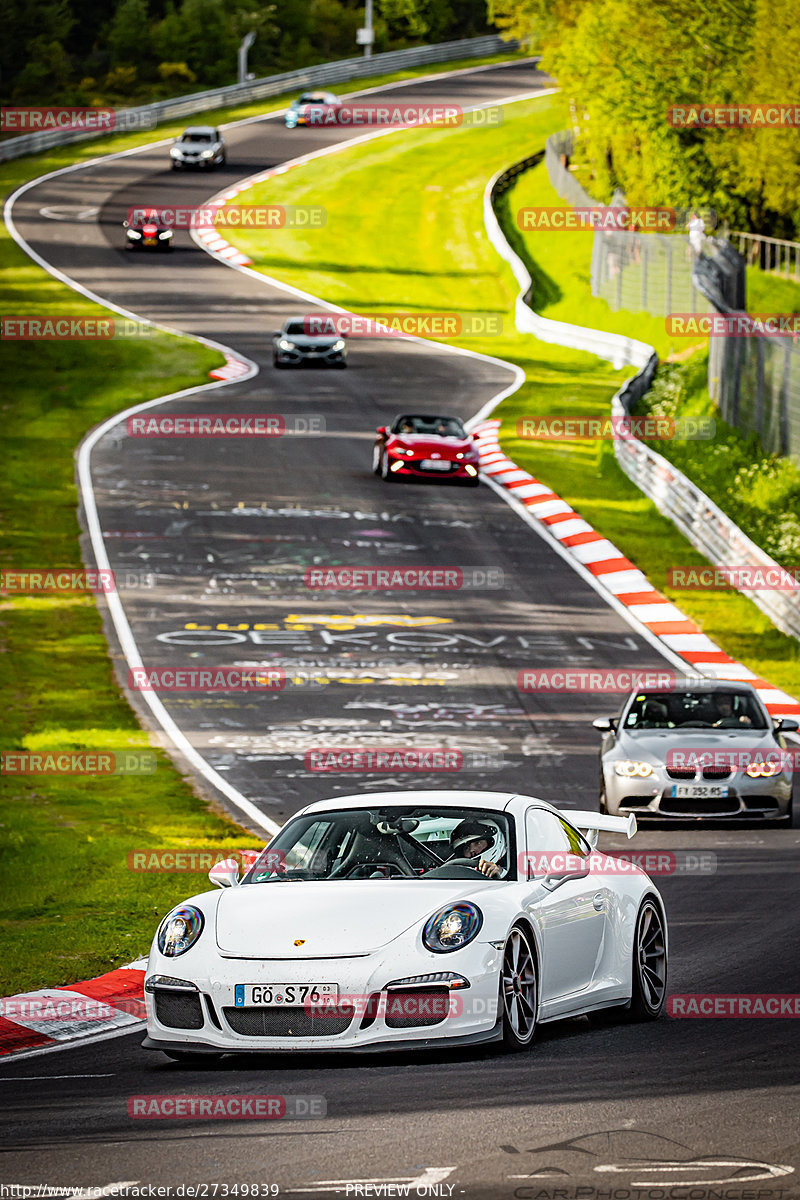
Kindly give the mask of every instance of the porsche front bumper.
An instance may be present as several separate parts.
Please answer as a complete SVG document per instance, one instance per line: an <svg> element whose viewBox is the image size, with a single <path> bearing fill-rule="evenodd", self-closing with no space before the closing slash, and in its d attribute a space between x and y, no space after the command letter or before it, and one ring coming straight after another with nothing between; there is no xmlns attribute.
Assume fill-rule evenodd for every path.
<svg viewBox="0 0 800 1200"><path fill-rule="evenodd" d="M502 950L486 942L478 942L451 954L439 955L415 950L399 953L388 948L365 956L292 960L262 960L214 957L203 972L188 972L179 959L165 959L157 951L151 954L145 984L156 975L183 979L197 990L157 987L155 992L146 990L147 1032L145 1048L203 1053L284 1052L392 1048L452 1041L456 1045L494 1039L498 1025L497 1003ZM358 998L351 1018L341 1009L314 1017L298 1007L236 1007L236 985L273 983L330 983L338 985L340 999ZM465 978L470 987L451 991L442 1015L434 1023L424 1008L415 1024L391 1015L393 997L410 995L412 987L386 989L394 981L433 975L449 971ZM416 990L429 993L437 991L440 985L419 983Z"/></svg>

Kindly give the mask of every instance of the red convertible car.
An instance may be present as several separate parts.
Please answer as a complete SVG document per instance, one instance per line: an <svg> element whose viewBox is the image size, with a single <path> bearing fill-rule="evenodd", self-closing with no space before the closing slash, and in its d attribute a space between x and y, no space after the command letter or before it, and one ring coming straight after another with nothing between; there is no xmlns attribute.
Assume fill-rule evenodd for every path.
<svg viewBox="0 0 800 1200"><path fill-rule="evenodd" d="M447 480L471 486L479 486L479 457L474 441L456 417L406 414L398 417L391 427L379 426L373 454L373 471L387 481L407 477Z"/></svg>

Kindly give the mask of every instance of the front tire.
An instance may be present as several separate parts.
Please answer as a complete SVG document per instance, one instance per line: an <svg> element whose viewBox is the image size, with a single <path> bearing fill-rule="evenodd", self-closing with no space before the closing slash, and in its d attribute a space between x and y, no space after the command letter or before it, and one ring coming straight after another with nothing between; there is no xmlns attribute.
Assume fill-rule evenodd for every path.
<svg viewBox="0 0 800 1200"><path fill-rule="evenodd" d="M520 926L515 926L511 931L504 947L500 981L500 1004L503 1048L509 1052L516 1052L526 1049L534 1039L537 1018L538 990L536 963L529 936Z"/></svg>
<svg viewBox="0 0 800 1200"><path fill-rule="evenodd" d="M381 479L385 482L392 482L393 477L389 467L388 455L385 450L381 452L380 461L380 468L379 472Z"/></svg>

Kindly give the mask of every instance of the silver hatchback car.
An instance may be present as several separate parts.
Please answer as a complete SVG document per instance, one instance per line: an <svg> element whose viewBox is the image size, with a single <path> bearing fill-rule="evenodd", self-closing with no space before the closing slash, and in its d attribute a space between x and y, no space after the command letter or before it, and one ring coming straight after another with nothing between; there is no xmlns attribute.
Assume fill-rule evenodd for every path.
<svg viewBox="0 0 800 1200"><path fill-rule="evenodd" d="M199 126L187 128L170 149L171 169L190 168L198 168L206 170L225 164L226 154L224 141L218 129L214 127Z"/></svg>
<svg viewBox="0 0 800 1200"><path fill-rule="evenodd" d="M686 678L665 689L633 691L625 701L618 716L597 718L592 724L604 734L601 747L600 810L617 816L633 813L640 818L711 819L753 819L792 824L793 768L800 765L800 748L787 746L783 733L798 731L798 722L789 718L773 720L753 687L745 682Z"/></svg>

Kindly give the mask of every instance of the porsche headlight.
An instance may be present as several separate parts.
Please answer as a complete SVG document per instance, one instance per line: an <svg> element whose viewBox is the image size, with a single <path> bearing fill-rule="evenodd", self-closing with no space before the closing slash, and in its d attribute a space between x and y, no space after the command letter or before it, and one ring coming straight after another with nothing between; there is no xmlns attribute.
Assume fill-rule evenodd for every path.
<svg viewBox="0 0 800 1200"><path fill-rule="evenodd" d="M172 238L173 234L172 230L166 230L158 233L158 238L162 240L167 240Z"/></svg>
<svg viewBox="0 0 800 1200"><path fill-rule="evenodd" d="M126 232L127 237L133 240L141 240L142 233L133 229L128 229Z"/></svg>
<svg viewBox="0 0 800 1200"><path fill-rule="evenodd" d="M432 916L425 925L422 936L423 943L428 950L438 953L451 952L462 948L475 938L483 923L483 915L475 905L469 902L461 902L445 906Z"/></svg>
<svg viewBox="0 0 800 1200"><path fill-rule="evenodd" d="M653 773L653 767L648 763L640 761L628 760L623 760L615 763L614 768L616 774L628 778L636 777L645 778L649 776Z"/></svg>
<svg viewBox="0 0 800 1200"><path fill-rule="evenodd" d="M198 939L202 931L204 923L203 913L193 905L184 905L172 911L163 921L157 935L158 950L166 957L176 957L186 952Z"/></svg>

